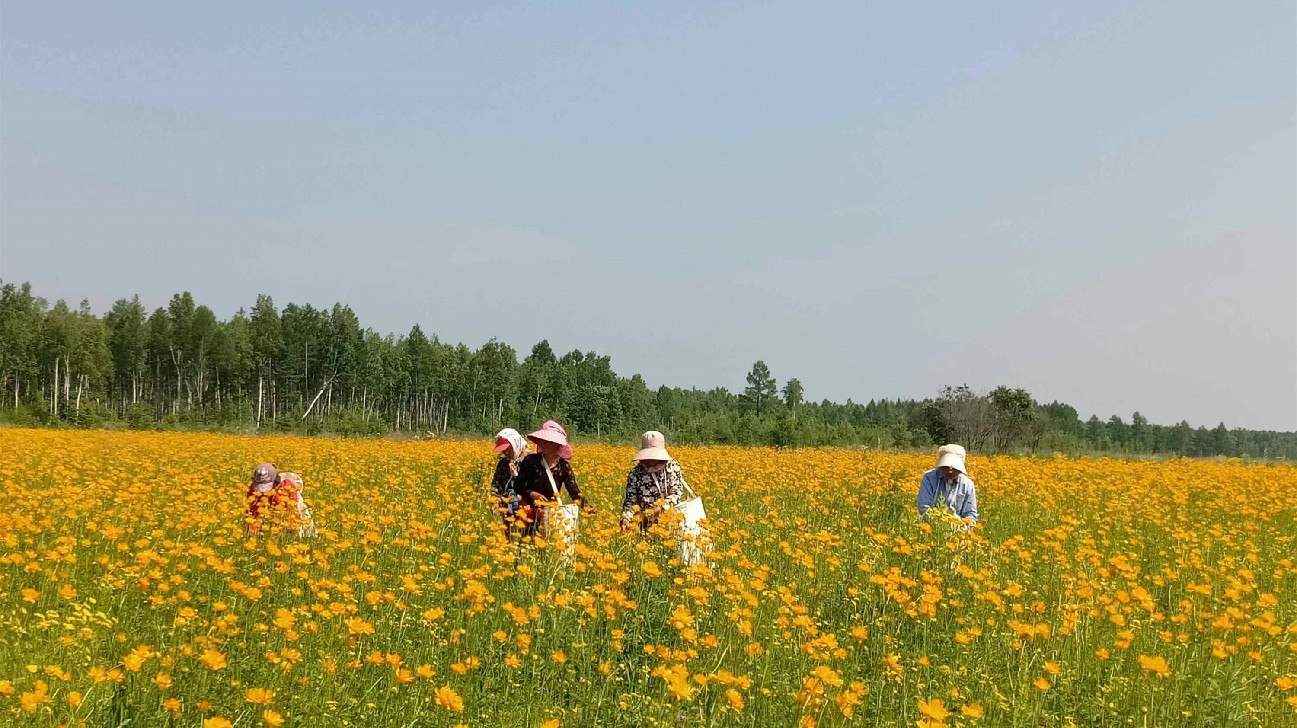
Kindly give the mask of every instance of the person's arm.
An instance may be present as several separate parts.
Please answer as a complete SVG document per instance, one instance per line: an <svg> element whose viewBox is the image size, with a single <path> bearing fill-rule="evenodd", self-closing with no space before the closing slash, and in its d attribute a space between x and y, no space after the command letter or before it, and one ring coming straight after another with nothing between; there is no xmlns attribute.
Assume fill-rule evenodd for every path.
<svg viewBox="0 0 1297 728"><path fill-rule="evenodd" d="M561 487L565 487L570 497L576 502L580 504L582 508L592 511L594 510L593 505L587 501L581 493L578 486L575 474L571 467L570 463L564 461L566 465L563 476L564 481Z"/></svg>
<svg viewBox="0 0 1297 728"><path fill-rule="evenodd" d="M495 469L490 486L490 494L496 496L500 496L504 495L507 485L511 476L510 462L506 458L500 458Z"/></svg>
<svg viewBox="0 0 1297 728"><path fill-rule="evenodd" d="M975 486L970 479L966 484L967 493L961 508L960 517L970 521L975 524L979 521L979 516Z"/></svg>
<svg viewBox="0 0 1297 728"><path fill-rule="evenodd" d="M917 502L919 513L926 521L926 513L934 504L936 495L935 472L930 470L923 476L917 498Z"/></svg>
<svg viewBox="0 0 1297 728"><path fill-rule="evenodd" d="M640 502L640 494L639 481L634 475L634 469L627 476L623 501L621 508L621 525L623 528L627 527L634 517L635 506Z"/></svg>
<svg viewBox="0 0 1297 728"><path fill-rule="evenodd" d="M537 470L535 463L530 455L519 464L519 471L515 481L515 490L523 499L526 505L532 505L537 501L547 500L546 496L536 490Z"/></svg>

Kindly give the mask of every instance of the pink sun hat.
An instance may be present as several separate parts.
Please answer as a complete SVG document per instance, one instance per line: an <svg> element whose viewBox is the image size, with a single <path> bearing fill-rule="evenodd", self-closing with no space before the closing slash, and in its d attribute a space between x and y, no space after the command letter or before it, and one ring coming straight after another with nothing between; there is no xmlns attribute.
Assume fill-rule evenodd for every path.
<svg viewBox="0 0 1297 728"><path fill-rule="evenodd" d="M561 448L559 454L562 459L569 460L573 457L573 450L569 443L565 429L555 420L547 420L540 429L527 435L527 439L533 441L545 441L559 444Z"/></svg>
<svg viewBox="0 0 1297 728"><path fill-rule="evenodd" d="M672 459L665 446L665 436L659 431L646 431L641 437L641 448L631 459L636 460L659 460L664 461Z"/></svg>

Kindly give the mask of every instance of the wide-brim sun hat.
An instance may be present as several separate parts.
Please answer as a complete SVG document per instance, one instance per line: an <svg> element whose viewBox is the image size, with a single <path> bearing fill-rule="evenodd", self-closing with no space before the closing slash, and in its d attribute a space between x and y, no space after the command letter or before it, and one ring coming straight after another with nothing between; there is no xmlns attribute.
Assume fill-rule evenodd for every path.
<svg viewBox="0 0 1297 728"><path fill-rule="evenodd" d="M646 431L641 437L641 446L639 451L631 458L636 461L647 460L668 460L672 459L665 446L665 436L659 431Z"/></svg>
<svg viewBox="0 0 1297 728"><path fill-rule="evenodd" d="M527 439L533 442L544 441L561 445L559 454L562 459L569 460L573 457L573 451L567 437L565 429L557 422L553 420L547 420L540 429L527 435Z"/></svg>
<svg viewBox="0 0 1297 728"><path fill-rule="evenodd" d="M948 444L940 447L938 451L938 457L936 467L950 467L957 470L961 473L967 475L965 462L966 458L966 451L962 446L955 444Z"/></svg>

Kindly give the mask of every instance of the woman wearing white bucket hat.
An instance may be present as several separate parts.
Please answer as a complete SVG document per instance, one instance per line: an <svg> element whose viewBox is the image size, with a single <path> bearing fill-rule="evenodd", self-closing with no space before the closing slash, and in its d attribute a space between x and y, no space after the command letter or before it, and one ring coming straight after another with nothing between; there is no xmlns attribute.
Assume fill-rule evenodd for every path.
<svg viewBox="0 0 1297 728"><path fill-rule="evenodd" d="M919 513L926 520L928 510L935 505L942 504L955 516L975 524L979 518L975 486L967 474L965 449L960 445L948 444L939 447L936 467L926 472L922 479L917 499Z"/></svg>
<svg viewBox="0 0 1297 728"><path fill-rule="evenodd" d="M666 448L663 433L656 431L647 431L641 436L641 449L632 457L637 463L628 474L622 507L621 530L628 530L637 517L642 530L646 530L658 519L664 507L679 505L686 487L680 464L672 458Z"/></svg>

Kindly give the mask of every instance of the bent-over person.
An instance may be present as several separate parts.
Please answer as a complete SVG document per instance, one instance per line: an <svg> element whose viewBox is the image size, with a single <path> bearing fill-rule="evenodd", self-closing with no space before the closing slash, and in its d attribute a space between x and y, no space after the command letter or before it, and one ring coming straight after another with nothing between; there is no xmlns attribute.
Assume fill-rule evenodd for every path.
<svg viewBox="0 0 1297 728"><path fill-rule="evenodd" d="M646 530L658 521L664 508L678 505L682 499L686 485L680 464L671 457L665 446L665 439L662 433L657 431L648 431L641 436L641 448L633 457L637 464L628 473L622 505L620 527L625 532L637 519L641 530Z"/></svg>
<svg viewBox="0 0 1297 728"><path fill-rule="evenodd" d="M966 464L966 451L961 445L948 444L939 447L937 465L923 475L917 498L918 512L927 521L929 509L935 506L943 506L955 516L973 524L978 523L979 515L975 485L967 475Z"/></svg>
<svg viewBox="0 0 1297 728"><path fill-rule="evenodd" d="M538 431L527 434L527 439L537 446L537 452L524 457L518 467L518 473L514 481L514 489L520 499L520 511L529 521L524 535L536 535L539 523L539 505L555 501L561 489L566 489L572 500L580 504L585 510L593 512L594 508L584 497L580 491L575 474L570 463L573 453L564 428L555 420L547 420Z"/></svg>

